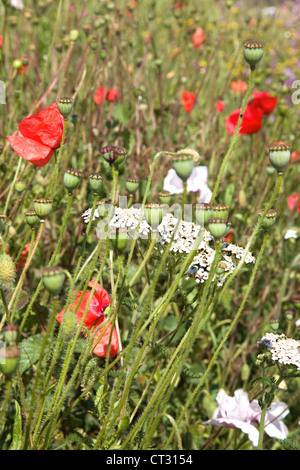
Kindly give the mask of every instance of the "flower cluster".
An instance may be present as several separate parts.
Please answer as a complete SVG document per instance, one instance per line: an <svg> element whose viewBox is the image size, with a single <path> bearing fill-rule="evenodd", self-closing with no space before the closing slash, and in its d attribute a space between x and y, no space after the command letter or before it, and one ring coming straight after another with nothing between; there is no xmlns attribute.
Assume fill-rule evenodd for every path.
<svg viewBox="0 0 300 470"><path fill-rule="evenodd" d="M215 251L213 247L213 237L208 230L192 222L188 222L183 220L179 220L170 213L166 213L158 227L156 240L158 244L165 245L171 242L170 253L187 254L193 249L197 249L197 253L187 271L188 274L194 277L197 283L203 283L208 277L209 271L215 255ZM128 229L128 238L134 238L138 226L138 235L141 237L148 237L151 233L152 229L141 212L142 209L134 207L124 208L116 207L113 216L109 222L110 229ZM234 244L224 242L222 250L222 266L218 280L218 286L223 284L222 274L225 272L232 272L236 266L235 261L242 258L244 254L244 249ZM251 253L247 253L245 257L245 263L255 263L255 258ZM85 223L88 223L91 215L91 208L82 214ZM97 208L94 213L93 220L99 219L99 214Z"/></svg>
<svg viewBox="0 0 300 470"><path fill-rule="evenodd" d="M277 361L282 364L296 366L299 371L300 369L300 341L291 338L287 338L285 334L266 333L258 343L263 349L267 349L271 353L273 361Z"/></svg>

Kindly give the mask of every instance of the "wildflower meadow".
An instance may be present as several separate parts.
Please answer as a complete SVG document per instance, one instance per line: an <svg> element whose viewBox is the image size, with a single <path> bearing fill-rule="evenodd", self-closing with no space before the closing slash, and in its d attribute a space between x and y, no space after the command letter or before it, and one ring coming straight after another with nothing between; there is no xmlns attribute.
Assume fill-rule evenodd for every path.
<svg viewBox="0 0 300 470"><path fill-rule="evenodd" d="M198 465L201 450L300 450L300 254L299 250L300 190L300 1L192 0L0 0L0 450L98 450L111 459L107 464L123 464L122 455L129 456L131 465L138 466L143 451L151 452L151 464Z"/></svg>

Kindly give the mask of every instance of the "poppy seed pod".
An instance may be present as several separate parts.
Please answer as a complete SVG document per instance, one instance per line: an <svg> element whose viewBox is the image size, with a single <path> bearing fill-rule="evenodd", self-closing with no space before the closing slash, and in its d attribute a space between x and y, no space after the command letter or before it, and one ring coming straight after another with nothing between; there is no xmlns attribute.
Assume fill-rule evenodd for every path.
<svg viewBox="0 0 300 470"><path fill-rule="evenodd" d="M208 220L212 219L213 213L212 205L211 205L207 203L198 203L200 204L196 204L195 211L196 222L203 227L203 226L207 224Z"/></svg>
<svg viewBox="0 0 300 470"><path fill-rule="evenodd" d="M99 217L103 219L104 218L108 216L113 217L115 211L115 207L113 205L110 198L104 198L97 202L97 210Z"/></svg>
<svg viewBox="0 0 300 470"><path fill-rule="evenodd" d="M58 108L60 112L64 118L65 120L69 116L72 111L73 107L73 99L69 97L63 97L65 98L60 98L57 100Z"/></svg>
<svg viewBox="0 0 300 470"><path fill-rule="evenodd" d="M121 252L126 249L128 242L128 233L126 228L122 229L116 229L111 231L110 238L111 242L113 246L116 250Z"/></svg>
<svg viewBox="0 0 300 470"><path fill-rule="evenodd" d="M163 204L158 202L154 202L150 203L146 203L144 211L145 217L148 223L152 228L152 229L156 230L157 228L160 224L162 220L163 214Z"/></svg>
<svg viewBox="0 0 300 470"><path fill-rule="evenodd" d="M255 40L247 40L244 44L244 57L247 63L250 65L251 69L254 69L257 63L262 59L264 50L264 45L262 42Z"/></svg>
<svg viewBox="0 0 300 470"><path fill-rule="evenodd" d="M65 275L61 267L49 267L49 268L45 268L42 275L42 280L45 287L48 291L49 293L53 295L57 295L61 290L65 279Z"/></svg>
<svg viewBox="0 0 300 470"><path fill-rule="evenodd" d="M208 222L208 229L212 236L217 240L219 240L227 235L228 231L228 220L216 217L215 218L211 218Z"/></svg>
<svg viewBox="0 0 300 470"><path fill-rule="evenodd" d="M71 192L77 188L81 182L81 181L84 176L82 172L76 169L68 168L70 169L67 169L64 175L64 184L66 188L69 192Z"/></svg>
<svg viewBox="0 0 300 470"><path fill-rule="evenodd" d="M0 287L5 290L7 290L11 288L15 278L15 265L10 255L6 254L1 254L0 257Z"/></svg>
<svg viewBox="0 0 300 470"><path fill-rule="evenodd" d="M18 366L19 360L20 352L17 346L13 345L14 346L8 346L4 348L0 348L0 371L4 374L6 378L10 379L16 370L17 366Z"/></svg>
<svg viewBox="0 0 300 470"><path fill-rule="evenodd" d="M286 168L290 161L291 157L291 150L290 146L284 143L274 143L268 147L270 161L272 165L279 173L282 172Z"/></svg>
<svg viewBox="0 0 300 470"><path fill-rule="evenodd" d="M34 228L38 222L39 220L39 218L34 210L30 210L25 213L25 217L26 221L31 228Z"/></svg>
<svg viewBox="0 0 300 470"><path fill-rule="evenodd" d="M17 340L18 329L16 326L12 325L9 325L4 328L4 335L6 342L7 340L8 345L15 345Z"/></svg>
<svg viewBox="0 0 300 470"><path fill-rule="evenodd" d="M139 180L136 178L127 178L126 183L126 187L127 191L131 194L134 194L137 190L139 186Z"/></svg>
<svg viewBox="0 0 300 470"><path fill-rule="evenodd" d="M52 207L53 201L52 199L44 198L36 198L38 199L34 199L34 208L36 213L39 218L43 220L46 217L52 212Z"/></svg>
<svg viewBox="0 0 300 470"><path fill-rule="evenodd" d="M125 148L126 147L109 145L100 149L100 155L102 155L105 160L106 161L111 165L119 166L119 164L123 163L125 159L127 154L127 149Z"/></svg>
<svg viewBox="0 0 300 470"><path fill-rule="evenodd" d="M95 172L89 175L89 184L91 188L94 193L99 193L102 187L102 179L103 179L101 174L97 172Z"/></svg>
<svg viewBox="0 0 300 470"><path fill-rule="evenodd" d="M160 191L158 194L159 199L162 204L169 204L171 200L171 196L172 196L170 192L165 190L166 191Z"/></svg>
<svg viewBox="0 0 300 470"><path fill-rule="evenodd" d="M173 168L178 176L182 179L185 183L191 174L194 166L194 160L192 155L188 153L186 154L182 152L181 152L173 157L172 158L172 162Z"/></svg>
<svg viewBox="0 0 300 470"><path fill-rule="evenodd" d="M229 214L229 207L228 205L219 203L220 204L214 204L210 207L212 207L213 214L212 217L217 217L225 219L227 219Z"/></svg>
<svg viewBox="0 0 300 470"><path fill-rule="evenodd" d="M267 231L268 230L273 226L276 220L277 214L277 212L276 211L271 209L272 210L269 210L263 219L261 223L262 228ZM261 217L264 211L265 210L260 210L258 213L258 217Z"/></svg>
<svg viewBox="0 0 300 470"><path fill-rule="evenodd" d="M15 188L17 192L21 193L25 190L26 186L26 182L20 180L15 183Z"/></svg>

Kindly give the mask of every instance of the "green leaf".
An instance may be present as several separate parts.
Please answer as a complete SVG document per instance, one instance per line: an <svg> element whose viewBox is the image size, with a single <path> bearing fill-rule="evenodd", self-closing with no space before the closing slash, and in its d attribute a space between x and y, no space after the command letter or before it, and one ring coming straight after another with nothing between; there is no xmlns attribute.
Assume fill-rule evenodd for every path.
<svg viewBox="0 0 300 470"><path fill-rule="evenodd" d="M15 399L15 414L13 430L13 437L12 442L10 448L10 450L20 450L22 442L22 421L21 408L18 402Z"/></svg>
<svg viewBox="0 0 300 470"><path fill-rule="evenodd" d="M19 345L20 353L20 359L19 363L20 373L22 374L38 361L41 347L44 336L43 334L39 334L23 340Z"/></svg>

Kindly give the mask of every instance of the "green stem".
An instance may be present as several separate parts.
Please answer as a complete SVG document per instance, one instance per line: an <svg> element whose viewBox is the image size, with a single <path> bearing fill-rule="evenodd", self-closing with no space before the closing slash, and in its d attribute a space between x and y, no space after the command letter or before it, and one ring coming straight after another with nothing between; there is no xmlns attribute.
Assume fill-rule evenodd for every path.
<svg viewBox="0 0 300 470"><path fill-rule="evenodd" d="M53 199L56 191L57 182L58 178L58 172L60 164L62 153L64 146L65 138L67 130L67 119L64 119L63 132L61 143L58 154L55 164L53 176L53 184L49 186L46 195L47 198L51 190L51 199Z"/></svg>
<svg viewBox="0 0 300 470"><path fill-rule="evenodd" d="M217 178L213 191L212 198L211 196L210 204L213 204L225 169L229 158L231 154L237 140L242 122L243 116L250 96L253 86L255 75L255 69L251 70L250 79L246 94L243 101L240 114L238 120L230 145L224 158L221 165Z"/></svg>

